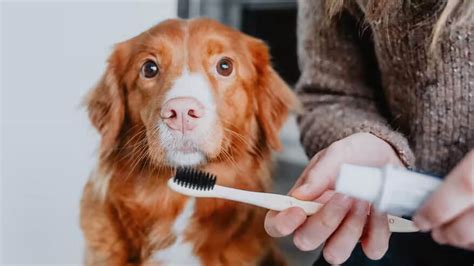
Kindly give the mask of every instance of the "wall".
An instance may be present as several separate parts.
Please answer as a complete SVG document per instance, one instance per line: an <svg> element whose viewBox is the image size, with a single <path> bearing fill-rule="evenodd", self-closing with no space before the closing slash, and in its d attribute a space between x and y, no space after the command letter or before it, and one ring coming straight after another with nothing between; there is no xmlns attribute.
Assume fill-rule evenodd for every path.
<svg viewBox="0 0 474 266"><path fill-rule="evenodd" d="M2 205L0 238L3 242L0 253L0 265L29 264L78 264L82 263L83 241L78 223L79 203L82 188L95 161L98 136L89 123L80 102L87 90L95 84L104 69L105 61L114 43L132 37L163 19L175 16L177 8L175 0L131 2L88 2L1 2L1 104L0 167L1 171L0 196Z"/></svg>

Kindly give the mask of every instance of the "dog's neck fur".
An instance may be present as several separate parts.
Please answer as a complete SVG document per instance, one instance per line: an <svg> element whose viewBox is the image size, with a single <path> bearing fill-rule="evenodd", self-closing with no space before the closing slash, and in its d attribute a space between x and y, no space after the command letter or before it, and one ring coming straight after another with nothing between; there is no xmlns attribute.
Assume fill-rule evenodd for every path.
<svg viewBox="0 0 474 266"><path fill-rule="evenodd" d="M185 206L187 197L174 192L167 187L166 183L173 173L173 169L168 166L156 166L146 160L140 161L134 169L129 169L136 158L127 158L123 153L120 157L115 157L108 161L103 161L109 167L111 175L105 200L114 210L116 221L120 221L125 234L130 240L130 252L142 257L151 256L154 251L164 249L173 236L170 232L170 228ZM250 157L242 156L240 161L232 162L219 161L210 163L199 167L205 171L220 173L218 179L219 184L255 191L268 191L270 186L269 160L250 160ZM205 228L225 228L233 225L233 219L255 219L258 210L258 221L264 214L263 210L259 210L253 207L233 202L216 199L197 199L194 208L194 220L206 224ZM209 242L216 241L209 231ZM244 176L238 173L251 173L256 176ZM261 237L266 237L264 232ZM195 238L198 242L203 241ZM119 162L113 164L108 162Z"/></svg>

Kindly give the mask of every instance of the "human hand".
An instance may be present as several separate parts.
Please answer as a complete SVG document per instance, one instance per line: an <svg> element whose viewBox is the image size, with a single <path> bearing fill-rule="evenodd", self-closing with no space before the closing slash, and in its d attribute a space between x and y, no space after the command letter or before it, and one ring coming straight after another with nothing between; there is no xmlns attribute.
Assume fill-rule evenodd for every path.
<svg viewBox="0 0 474 266"><path fill-rule="evenodd" d="M383 166L387 164L403 166L394 149L385 141L369 133L357 133L333 143L327 148L316 154L311 160L288 194L302 200L314 200L324 204L318 212L310 217L306 216L303 210L295 207L280 212L268 211L265 221L265 228L268 234L274 237L286 236L294 233L294 244L300 249L304 251L314 250L326 241L323 254L328 263L340 264L347 260L360 238L364 253L371 259L380 259L386 252L390 235L386 214L377 213L372 210L367 202L355 200L332 191L341 165L347 163L371 166Z"/></svg>
<svg viewBox="0 0 474 266"><path fill-rule="evenodd" d="M426 201L418 211L414 218L414 222L421 230L425 231L432 230L431 234L434 240L441 244L448 244L470 250L474 250L474 150L471 150L464 158L449 174L440 186Z"/></svg>

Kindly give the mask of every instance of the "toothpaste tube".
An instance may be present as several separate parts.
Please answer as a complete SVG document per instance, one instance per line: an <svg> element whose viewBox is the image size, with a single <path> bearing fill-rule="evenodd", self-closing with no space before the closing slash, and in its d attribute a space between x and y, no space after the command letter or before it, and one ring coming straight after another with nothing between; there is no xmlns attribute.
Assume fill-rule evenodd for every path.
<svg viewBox="0 0 474 266"><path fill-rule="evenodd" d="M391 166L380 168L344 164L341 168L339 175L336 181L335 191L370 202L379 211L401 216L412 216L428 196L440 185L442 181L435 177Z"/></svg>

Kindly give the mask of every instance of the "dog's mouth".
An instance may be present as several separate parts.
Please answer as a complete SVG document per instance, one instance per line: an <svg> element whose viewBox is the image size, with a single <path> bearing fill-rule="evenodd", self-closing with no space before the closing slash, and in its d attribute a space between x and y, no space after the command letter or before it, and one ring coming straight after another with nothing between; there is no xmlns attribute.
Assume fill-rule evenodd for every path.
<svg viewBox="0 0 474 266"><path fill-rule="evenodd" d="M179 149L175 150L170 150L166 152L167 161L170 165L175 166L193 166L202 164L206 162L207 161L206 156L202 151L195 150L191 149Z"/></svg>
<svg viewBox="0 0 474 266"><path fill-rule="evenodd" d="M193 140L185 139L184 140L178 141L176 141L174 150L177 152L186 153L192 153L201 152L201 151L198 147L198 146Z"/></svg>
<svg viewBox="0 0 474 266"><path fill-rule="evenodd" d="M183 146L176 149L176 151L183 153L189 153L198 152L198 150L193 147L189 147Z"/></svg>
<svg viewBox="0 0 474 266"><path fill-rule="evenodd" d="M183 134L179 134L176 132L172 132L167 128L165 126L161 126L160 131L160 135L159 137L161 145L165 151L167 163L173 166L187 166L198 165L206 162L207 158L206 154L203 148L201 148L203 143L203 136L200 137L196 135Z"/></svg>

